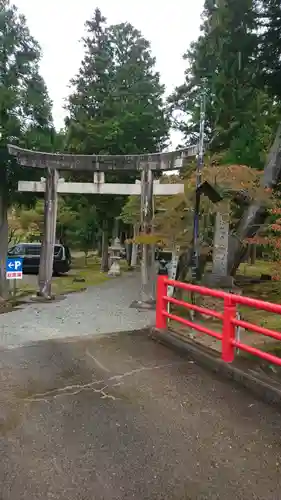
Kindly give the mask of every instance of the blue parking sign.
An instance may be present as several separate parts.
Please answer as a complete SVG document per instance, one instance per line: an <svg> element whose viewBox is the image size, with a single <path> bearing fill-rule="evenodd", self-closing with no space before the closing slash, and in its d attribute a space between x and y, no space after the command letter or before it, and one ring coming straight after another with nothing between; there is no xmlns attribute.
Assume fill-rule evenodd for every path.
<svg viewBox="0 0 281 500"><path fill-rule="evenodd" d="M7 258L6 261L6 278L9 279L22 279L23 269L23 259L18 257L13 257L15 258Z"/></svg>

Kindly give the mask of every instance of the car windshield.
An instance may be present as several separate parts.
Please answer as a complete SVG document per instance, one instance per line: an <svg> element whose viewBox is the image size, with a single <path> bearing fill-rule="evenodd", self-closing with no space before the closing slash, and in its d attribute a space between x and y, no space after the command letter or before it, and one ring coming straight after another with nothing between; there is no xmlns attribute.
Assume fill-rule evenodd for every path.
<svg viewBox="0 0 281 500"><path fill-rule="evenodd" d="M20 255L18 254L22 253L22 248L23 247L16 245L12 247L8 250L8 255Z"/></svg>

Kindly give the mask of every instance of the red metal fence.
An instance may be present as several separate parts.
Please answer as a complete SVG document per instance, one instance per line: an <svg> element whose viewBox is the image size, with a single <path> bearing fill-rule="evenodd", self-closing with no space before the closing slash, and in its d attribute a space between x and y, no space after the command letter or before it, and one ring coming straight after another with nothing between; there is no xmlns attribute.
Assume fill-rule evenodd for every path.
<svg viewBox="0 0 281 500"><path fill-rule="evenodd" d="M159 275L157 286L156 321L156 328L160 330L167 330L167 322L168 318L191 328L220 340L222 344L222 359L226 362L233 362L236 349L240 349L275 364L281 366L281 358L243 343L238 340L235 334L237 326L275 339L281 342L281 333L238 319L236 313L238 304L281 315L281 305L224 292L219 290L215 290L200 286L184 283L169 279L165 276ZM189 292L197 293L204 296L209 296L222 299L224 305L222 313L180 300L168 296L168 286L179 288ZM214 331L202 325L168 312L167 307L168 303L177 305L193 311L213 317L222 321L222 334ZM281 317L280 318L280 327L281 325Z"/></svg>

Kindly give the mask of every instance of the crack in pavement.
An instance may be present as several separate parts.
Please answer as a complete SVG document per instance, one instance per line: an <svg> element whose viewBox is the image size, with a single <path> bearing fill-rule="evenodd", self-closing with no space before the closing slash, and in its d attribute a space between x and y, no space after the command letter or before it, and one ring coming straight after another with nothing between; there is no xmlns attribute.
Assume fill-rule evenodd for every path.
<svg viewBox="0 0 281 500"><path fill-rule="evenodd" d="M51 395L47 393L46 394L38 395L38 394L31 398L25 398L24 401L27 402L41 402L50 403L51 401L60 397L69 396L74 396L86 390L90 390L93 392L101 395L101 399L110 399L115 400L119 399L111 394L105 393L105 389L108 389L108 384L100 389L97 389L92 386L95 384L86 384L84 385L80 385L78 390L72 392L68 392L64 390L66 388L61 388L59 393Z"/></svg>
<svg viewBox="0 0 281 500"><path fill-rule="evenodd" d="M102 371L110 372L110 370L106 367L96 358L88 351L88 348L86 351L86 355L90 357L100 369L104 370Z"/></svg>
<svg viewBox="0 0 281 500"><path fill-rule="evenodd" d="M42 402L49 403L53 400L60 397L69 396L74 396L84 391L89 390L93 392L101 395L101 399L110 399L114 401L120 399L104 391L109 387L109 382L114 381L120 382L111 386L114 387L121 384L123 379L125 378L144 371L152 371L185 363L184 360L180 362L172 363L160 365L149 367L143 367L126 372L124 374L112 376L107 379L97 380L84 384L76 384L70 385L55 389L50 390L43 393L39 393L35 394L31 397L24 398L24 402ZM95 388L94 386L99 384L103 384L106 383L108 384L101 388Z"/></svg>
<svg viewBox="0 0 281 500"><path fill-rule="evenodd" d="M152 371L163 368L170 367L181 364L185 363L182 361L183 362L170 363L168 364L158 365L150 367L143 367L136 369L130 371L120 375L115 375L109 378L109 380L121 380L126 377L145 371Z"/></svg>
<svg viewBox="0 0 281 500"><path fill-rule="evenodd" d="M97 389L93 387L99 384L104 383L104 380L98 380L100 381L95 380L95 381L89 383L83 384L76 384L50 390L43 393L39 393L35 394L31 397L24 398L24 402L44 402L48 403L52 400L60 397L67 396L73 396L83 391L87 390L91 390L96 393L101 393L104 397L106 396L104 392L107 386L106 386L101 389Z"/></svg>

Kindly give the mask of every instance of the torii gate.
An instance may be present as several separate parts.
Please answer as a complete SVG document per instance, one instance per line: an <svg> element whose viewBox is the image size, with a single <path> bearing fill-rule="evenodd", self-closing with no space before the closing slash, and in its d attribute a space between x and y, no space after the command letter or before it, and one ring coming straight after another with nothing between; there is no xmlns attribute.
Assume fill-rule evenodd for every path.
<svg viewBox="0 0 281 500"><path fill-rule="evenodd" d="M13 145L8 145L9 154L16 156L18 163L22 166L45 170L45 178L38 182L34 181L19 181L17 190L27 192L45 192L44 231L40 260L39 279L39 288L38 295L47 298L51 298L51 284L53 269L53 256L56 232L57 206L57 195L70 193L77 194L102 194L141 195L141 226L143 234L148 234L152 223L153 207L153 195L175 195L184 191L184 184L160 184L153 180L153 172L162 172L181 169L185 158L197 156L197 146L177 150L171 152L135 155L84 155L49 153L24 149ZM141 172L141 182L133 184L118 184L105 182L105 174L114 171ZM148 302L151 298L148 276L148 247L146 243L143 247L142 270L142 302ZM67 182L59 178L59 171L87 171L93 173L93 183L75 182Z"/></svg>

